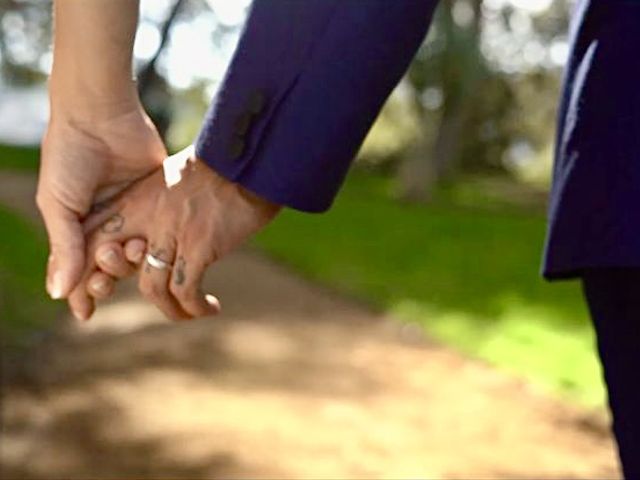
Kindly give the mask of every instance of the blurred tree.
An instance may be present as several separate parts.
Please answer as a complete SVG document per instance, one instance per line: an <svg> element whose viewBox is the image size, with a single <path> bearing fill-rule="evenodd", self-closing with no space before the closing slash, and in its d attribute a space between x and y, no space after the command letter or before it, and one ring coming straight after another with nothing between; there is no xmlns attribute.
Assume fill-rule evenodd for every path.
<svg viewBox="0 0 640 480"><path fill-rule="evenodd" d="M508 0L442 0L431 33L420 50L406 78L385 109L370 138L377 137L375 142L368 141L363 153L396 170L400 194L403 198L422 201L429 198L434 185L463 171L521 172L550 150L560 68L566 53L566 31L571 0L557 0L549 3ZM224 66L233 51L250 0L143 0L141 43L146 45L136 53L141 95L159 129L180 144L197 133L201 114L224 74ZM50 67L51 0L0 0L0 74L4 82L23 85L44 82ZM190 65L185 56L190 41L208 67ZM186 126L170 126L175 122L183 122ZM543 5L532 11L528 5ZM544 179L544 170L535 175Z"/></svg>
<svg viewBox="0 0 640 480"><path fill-rule="evenodd" d="M192 79L190 88L178 88L170 82L171 72L167 67L167 57L172 54L172 33L179 25L192 24L204 14L212 14L210 32L211 49L222 53L227 38L237 36L244 16L239 16L236 22L223 22L218 17L216 8L220 0L174 0L169 3L164 16L153 21L149 18L142 19L153 24L159 33L159 41L154 53L138 70L138 79L140 96L147 111L156 125L162 137L166 140L176 116L185 121L181 111L181 102L176 102L176 98L187 103L193 103L196 98L192 92L199 91L202 96L197 100L201 107L208 99L202 80ZM203 109L187 107L185 110L195 112ZM208 79L209 84L213 84L216 79ZM196 119L201 122L201 115Z"/></svg>
<svg viewBox="0 0 640 480"><path fill-rule="evenodd" d="M220 79L207 77L212 73L210 68L201 69L201 78L191 78L191 86L176 85L173 81L177 70L174 60L176 56L184 56L185 42L183 38L177 48L171 34L178 28L199 23L199 33L205 36L198 39L198 44L206 44L208 39L211 45L200 47L209 55L213 52L223 59L230 57L229 46L238 35L248 4L247 0L237 0L237 5L230 6L225 0L142 0L141 24L145 32L139 32L143 45L136 58L136 67L141 99L164 138L174 119L174 111L179 105L174 98L184 96L187 102L195 102L195 97L190 90L197 84L200 92L199 107L208 103L211 93L211 87ZM51 49L51 0L0 0L0 84L21 86L44 84L50 70L52 58ZM187 108L187 110L200 111L204 108Z"/></svg>
<svg viewBox="0 0 640 480"><path fill-rule="evenodd" d="M45 55L49 49L51 34L51 0L0 0L0 74L4 83L18 85L33 84L44 80L49 66L50 56Z"/></svg>
<svg viewBox="0 0 640 480"><path fill-rule="evenodd" d="M199 133L203 119L209 106L209 102L208 85L204 82L200 81L192 86L182 91L173 97L171 106L172 114L172 122L165 139L168 146L173 150L180 150L191 144Z"/></svg>
<svg viewBox="0 0 640 480"><path fill-rule="evenodd" d="M168 43L171 30L186 2L185 0L176 0L169 10L165 20L159 25L160 37L160 41L156 51L151 58L139 71L137 76L138 80L138 88L141 99L149 115L155 124L162 138L166 138L167 131L172 122L172 115L170 106L171 102L171 95L170 88L166 80L159 72L157 66L159 58L163 53Z"/></svg>
<svg viewBox="0 0 640 480"><path fill-rule="evenodd" d="M566 53L566 33L571 2L567 0L552 2L548 8L538 11L515 8L509 1L501 2L477 0L445 0L440 4L431 33L416 57L407 77L412 93L413 112L418 115L421 132L404 155L405 159L400 163L397 176L400 198L413 201L428 201L436 183L450 179L460 171L479 170L509 171L515 163L522 165L522 155L547 151L552 135L560 72Z"/></svg>
<svg viewBox="0 0 640 480"><path fill-rule="evenodd" d="M480 34L482 26L482 0L443 0L436 15L432 40L426 44L414 61L409 73L409 79L413 87L414 104L423 124L428 121L430 109L438 108L438 129L431 143L426 135L418 140L402 165L399 174L401 195L404 199L422 201L427 200L434 185L441 177L453 173L460 149L461 133L469 116L476 91L476 86L484 74L484 60L480 50Z"/></svg>

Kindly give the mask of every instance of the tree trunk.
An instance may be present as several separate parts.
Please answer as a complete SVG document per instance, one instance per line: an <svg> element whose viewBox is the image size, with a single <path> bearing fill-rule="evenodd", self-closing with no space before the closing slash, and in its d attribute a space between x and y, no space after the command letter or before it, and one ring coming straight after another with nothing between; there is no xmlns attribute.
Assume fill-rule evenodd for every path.
<svg viewBox="0 0 640 480"><path fill-rule="evenodd" d="M456 29L452 15L453 2L447 0L442 3L441 27L447 38L442 85L445 90L445 100L435 139L431 142L424 138L420 139L400 167L398 174L401 198L408 201L423 203L432 199L434 187L444 178L451 176L456 170L463 130L471 109L472 93L477 85L479 78L478 67L480 63L478 45L481 29L482 9L482 0L475 0L473 4L474 20L468 31L471 40L467 43L473 50L462 51L455 44L454 36L460 34L460 30ZM428 114L420 102L420 91L415 91L415 97L423 122L434 121L432 116Z"/></svg>
<svg viewBox="0 0 640 480"><path fill-rule="evenodd" d="M138 80L138 88L141 95L142 95L150 88L151 88L157 77L156 66L158 60L165 48L169 39L170 30L180 10L186 1L182 0L176 0L170 12L161 29L161 39L160 44L154 55L151 59L140 71L137 76Z"/></svg>
<svg viewBox="0 0 640 480"><path fill-rule="evenodd" d="M440 123L438 133L434 144L432 153L436 180L440 180L451 176L456 170L458 162L460 143L464 126L468 115L469 107L468 101L464 101L444 113Z"/></svg>
<svg viewBox="0 0 640 480"><path fill-rule="evenodd" d="M165 139L167 133L172 121L172 115L170 103L171 97L169 90L169 86L166 81L157 71L157 63L168 42L171 29L181 9L185 3L185 0L176 0L161 28L161 39L160 44L154 55L148 63L140 70L137 76L138 82L138 89L140 97L148 113L155 125L161 137Z"/></svg>
<svg viewBox="0 0 640 480"><path fill-rule="evenodd" d="M437 181L436 167L431 154L430 142L422 138L416 142L400 167L397 177L399 185L399 196L400 200L412 203L428 203L432 198L433 191Z"/></svg>

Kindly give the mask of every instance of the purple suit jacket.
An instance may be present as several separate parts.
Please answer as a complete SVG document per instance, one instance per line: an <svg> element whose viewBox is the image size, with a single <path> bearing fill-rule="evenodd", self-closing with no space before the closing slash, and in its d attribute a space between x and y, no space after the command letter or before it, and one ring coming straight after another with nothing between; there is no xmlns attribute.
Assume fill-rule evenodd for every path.
<svg viewBox="0 0 640 480"><path fill-rule="evenodd" d="M329 208L351 162L389 94L406 71L430 24L437 0L255 0L223 85L212 105L196 145L197 155L223 176L276 203L309 212L320 212ZM640 0L579 0L571 32L572 47L559 114L558 138L543 273L548 279L578 276L585 267L640 266L640 27Z"/></svg>
<svg viewBox="0 0 640 480"><path fill-rule="evenodd" d="M329 208L355 155L388 96L405 72L425 36L437 0L255 0L238 46L220 90L213 102L196 145L196 154L223 176L276 203L309 212L320 212Z"/></svg>
<svg viewBox="0 0 640 480"><path fill-rule="evenodd" d="M558 132L553 184L550 200L549 225L543 264L543 274L550 279L579 277L585 268L614 267L640 267L640 0L579 0L571 31L572 49L565 77L564 89L559 111Z"/></svg>

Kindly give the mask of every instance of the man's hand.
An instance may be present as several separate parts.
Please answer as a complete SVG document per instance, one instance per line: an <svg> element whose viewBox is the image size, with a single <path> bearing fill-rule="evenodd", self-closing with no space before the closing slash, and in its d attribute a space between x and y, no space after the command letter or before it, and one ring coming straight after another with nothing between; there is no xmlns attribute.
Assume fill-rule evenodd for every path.
<svg viewBox="0 0 640 480"><path fill-rule="evenodd" d="M155 304L169 317L175 319L187 319L216 313L219 307L216 299L201 290L201 281L208 266L239 245L273 219L279 211L280 207L257 196L240 186L221 177L188 150L167 159L163 169L136 183L109 207L87 219L85 230L95 230L89 237L89 260L82 282L69 297L70 308L76 317L87 320L94 311L94 298L104 298L111 290L110 277L96 271L96 264L109 275L118 278L131 272L122 256L121 243L131 238L146 238L149 246L148 252L159 261L173 267L164 270L145 263L140 272L139 287L144 296ZM100 253L111 246L116 253L111 265L102 259ZM104 288L100 291L93 291L93 285L102 283ZM133 256L127 255L127 259L132 260Z"/></svg>
<svg viewBox="0 0 640 480"><path fill-rule="evenodd" d="M93 118L90 123L78 118L68 119L65 115L53 116L42 145L42 155L37 197L37 203L45 221L49 237L50 249L47 277L47 290L53 298L65 298L80 279L85 263L85 243L81 223L94 203L112 196L128 186L133 181L159 168L166 155L166 150L154 126L138 104L125 105L101 119Z"/></svg>

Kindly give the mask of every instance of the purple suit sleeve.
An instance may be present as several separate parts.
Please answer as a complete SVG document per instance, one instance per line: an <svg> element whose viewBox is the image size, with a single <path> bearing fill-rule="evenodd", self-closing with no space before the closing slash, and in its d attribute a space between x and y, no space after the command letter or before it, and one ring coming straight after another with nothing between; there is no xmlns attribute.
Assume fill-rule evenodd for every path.
<svg viewBox="0 0 640 480"><path fill-rule="evenodd" d="M426 34L437 0L255 0L236 51L219 92L213 101L196 144L196 154L220 174L273 202L303 211L320 212L329 208L355 155L388 96L407 69Z"/></svg>

